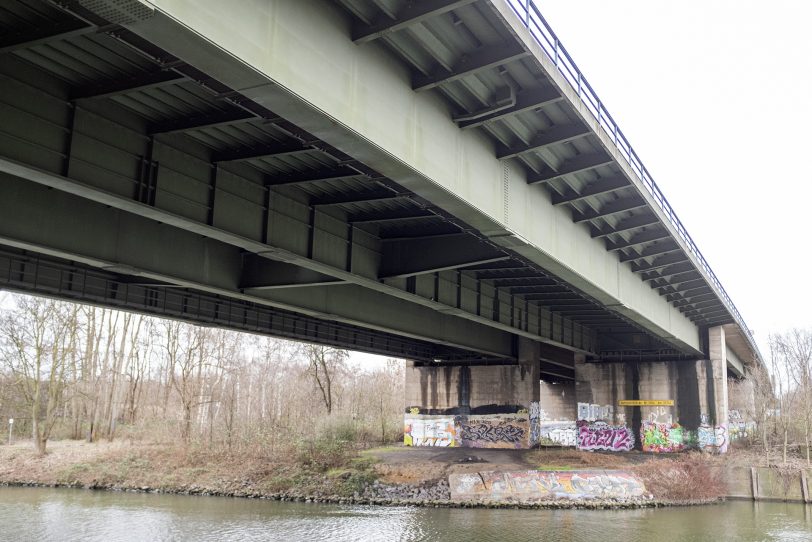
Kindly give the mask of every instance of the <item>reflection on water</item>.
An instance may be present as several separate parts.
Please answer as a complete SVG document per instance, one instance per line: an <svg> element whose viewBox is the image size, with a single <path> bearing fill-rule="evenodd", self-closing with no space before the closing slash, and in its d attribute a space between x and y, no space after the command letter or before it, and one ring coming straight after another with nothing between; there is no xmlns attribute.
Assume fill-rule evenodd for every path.
<svg viewBox="0 0 812 542"><path fill-rule="evenodd" d="M353 541L362 540L514 541L536 539L559 542L568 541L680 542L691 541L812 541L812 507L796 504L735 502L720 505L680 508L612 511L561 510L509 510L347 506L283 503L242 499L135 494L62 489L0 488L0 540L90 541L171 540L309 540Z"/></svg>

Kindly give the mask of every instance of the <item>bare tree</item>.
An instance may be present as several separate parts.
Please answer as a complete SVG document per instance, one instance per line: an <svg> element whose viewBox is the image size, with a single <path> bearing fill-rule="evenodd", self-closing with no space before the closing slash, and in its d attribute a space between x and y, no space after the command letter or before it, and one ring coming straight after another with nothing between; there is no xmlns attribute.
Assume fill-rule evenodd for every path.
<svg viewBox="0 0 812 542"><path fill-rule="evenodd" d="M786 462L787 435L791 424L799 416L803 429L807 465L811 464L810 459L810 423L812 416L812 334L809 330L794 329L782 334L776 334L772 336L771 348L775 353L777 358L784 367L775 374L780 376L779 386L786 385L786 391L782 393L780 399L783 403L782 408L792 405L792 416L787 408L786 422L783 426L784 434L784 461Z"/></svg>
<svg viewBox="0 0 812 542"><path fill-rule="evenodd" d="M225 330L212 329L111 310L13 295L0 318L0 391L3 411L21 419L20 430L32 420L35 446L43 451L49 438L86 438L91 442L123 436L191 446L204 441L209 447L240 451L250 449L262 453L289 448L323 430L334 439L336 427L342 427L341 437L366 441L390 439L401 422L402 367L394 361L383 367L349 370L348 352L334 348L297 344ZM167 420L178 420L178 433L163 432ZM325 411L313 412L317 404L324 404Z"/></svg>
<svg viewBox="0 0 812 542"><path fill-rule="evenodd" d="M349 354L346 350L341 350L321 345L305 344L302 349L308 364L308 373L320 391L328 416L332 413L334 405L334 381L337 373L344 368Z"/></svg>
<svg viewBox="0 0 812 542"><path fill-rule="evenodd" d="M56 419L56 413L61 404L65 381L64 374L72 343L70 330L76 325L77 310L52 300L37 298L18 298L15 309L0 319L0 336L3 340L1 358L13 377L13 381L23 398L30 412L34 445L38 453L45 454L47 443Z"/></svg>

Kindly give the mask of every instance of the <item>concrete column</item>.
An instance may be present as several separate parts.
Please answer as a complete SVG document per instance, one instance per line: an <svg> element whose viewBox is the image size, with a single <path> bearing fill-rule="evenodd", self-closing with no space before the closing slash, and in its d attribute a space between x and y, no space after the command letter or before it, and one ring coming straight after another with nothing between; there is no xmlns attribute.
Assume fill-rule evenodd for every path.
<svg viewBox="0 0 812 542"><path fill-rule="evenodd" d="M576 446L576 428L577 406L574 381L552 382L540 381L540 396L539 400L540 414L539 444L543 446Z"/></svg>
<svg viewBox="0 0 812 542"><path fill-rule="evenodd" d="M619 401L631 397L630 379L633 375L626 363L586 363L585 356L575 353L575 367L577 410L577 427L576 448L586 450L627 451L634 447L635 439L634 432L629 423L634 421L630 418L632 409L617 406Z"/></svg>
<svg viewBox="0 0 812 542"><path fill-rule="evenodd" d="M449 446L503 448L529 448L537 443L539 424L539 352L537 343L519 338L516 348L518 363L502 365L451 365L408 363L406 369L405 397L404 444L414 446Z"/></svg>
<svg viewBox="0 0 812 542"><path fill-rule="evenodd" d="M708 384L709 391L708 395L711 411L708 417L708 423L713 425L713 445L718 452L725 453L729 444L728 421L729 417L728 410L728 387L725 331L721 325L709 329L709 337ZM700 435L700 446L707 447L711 443L708 435Z"/></svg>
<svg viewBox="0 0 812 542"><path fill-rule="evenodd" d="M522 384L527 383L523 387L522 399L526 401L527 407L529 429L527 446L533 447L538 445L540 432L540 408L539 404L540 394L540 344L524 337L517 337L518 360L521 371Z"/></svg>
<svg viewBox="0 0 812 542"><path fill-rule="evenodd" d="M755 393L753 377L747 370L743 379L728 379L728 436L731 443L744 439L753 438L756 427L756 414Z"/></svg>

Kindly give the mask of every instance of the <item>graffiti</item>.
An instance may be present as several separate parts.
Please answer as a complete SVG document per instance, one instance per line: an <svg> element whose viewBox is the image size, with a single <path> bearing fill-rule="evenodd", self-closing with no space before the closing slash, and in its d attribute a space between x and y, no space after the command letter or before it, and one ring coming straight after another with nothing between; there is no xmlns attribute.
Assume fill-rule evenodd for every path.
<svg viewBox="0 0 812 542"><path fill-rule="evenodd" d="M724 424L719 425L714 428L715 444L720 454L721 453L726 453L728 446L728 438L727 423L722 423Z"/></svg>
<svg viewBox="0 0 812 542"><path fill-rule="evenodd" d="M413 407L409 409L410 414L414 415L418 415L420 412L419 408L415 407Z"/></svg>
<svg viewBox="0 0 812 542"><path fill-rule="evenodd" d="M646 491L644 485L638 478L624 471L520 471L516 472L487 472L450 474L449 485L452 499L464 501L472 500L503 501L530 501L564 499L588 499L607 498L622 499L642 496Z"/></svg>
<svg viewBox="0 0 812 542"><path fill-rule="evenodd" d="M404 445L409 446L428 446L490 448L524 448L530 446L531 430L529 415L509 414L498 415L442 416L413 415L407 414L404 421Z"/></svg>
<svg viewBox="0 0 812 542"><path fill-rule="evenodd" d="M602 405L586 403L578 403L578 419L588 421L603 421L612 420L614 413L614 407L610 405Z"/></svg>
<svg viewBox="0 0 812 542"><path fill-rule="evenodd" d="M700 416L700 421L701 425L708 425L709 423L709 418L707 414L705 413L701 413Z"/></svg>
<svg viewBox="0 0 812 542"><path fill-rule="evenodd" d="M485 415L457 416L455 420L459 442L463 447L486 448L522 448L530 445L530 421L528 415L515 415Z"/></svg>
<svg viewBox="0 0 812 542"><path fill-rule="evenodd" d="M428 446L449 447L456 446L455 437L457 432L452 418L412 418L406 417L404 424L404 444L408 446Z"/></svg>
<svg viewBox="0 0 812 542"><path fill-rule="evenodd" d="M728 436L730 443L741 439L746 438L755 432L756 426L755 422L747 422L742 416L739 410L732 409L729 411L728 422Z"/></svg>
<svg viewBox="0 0 812 542"><path fill-rule="evenodd" d="M603 422L588 423L582 420L578 420L577 425L577 448L583 450L629 451L633 448L634 438L632 431L625 426L611 426Z"/></svg>
<svg viewBox="0 0 812 542"><path fill-rule="evenodd" d="M664 453L669 452L678 452L685 449L685 442L683 428L678 424L671 424L659 423L647 421L641 425L641 432L642 448L644 452Z"/></svg>
<svg viewBox="0 0 812 542"><path fill-rule="evenodd" d="M673 420L670 407L661 407L651 407L648 416L648 421L656 423L663 424L671 425L673 422Z"/></svg>
<svg viewBox="0 0 812 542"><path fill-rule="evenodd" d="M728 427L728 435L730 442L733 442L741 439L745 439L752 435L755 430L755 422L750 422L739 421L737 422L729 422Z"/></svg>
<svg viewBox="0 0 812 542"><path fill-rule="evenodd" d="M545 445L575 446L577 433L576 429L576 425L574 421L556 421L552 422L542 422L539 431L539 443Z"/></svg>
<svg viewBox="0 0 812 542"><path fill-rule="evenodd" d="M526 432L524 428L505 421L496 423L485 421L481 421L477 423L464 423L460 425L460 434L464 445L475 447L477 443L484 444L511 443L519 446L524 439Z"/></svg>
<svg viewBox="0 0 812 542"><path fill-rule="evenodd" d="M711 427L706 424L701 424L697 430L697 443L699 448L703 449L707 448L711 448L715 446L716 440L715 433L712 427Z"/></svg>
<svg viewBox="0 0 812 542"><path fill-rule="evenodd" d="M712 451L717 451L720 453L726 453L729 441L727 424L723 424L713 427L702 424L697 431L697 444L700 449Z"/></svg>
<svg viewBox="0 0 812 542"><path fill-rule="evenodd" d="M530 437L529 442L531 447L539 442L540 424L540 407L538 402L531 402L529 412Z"/></svg>

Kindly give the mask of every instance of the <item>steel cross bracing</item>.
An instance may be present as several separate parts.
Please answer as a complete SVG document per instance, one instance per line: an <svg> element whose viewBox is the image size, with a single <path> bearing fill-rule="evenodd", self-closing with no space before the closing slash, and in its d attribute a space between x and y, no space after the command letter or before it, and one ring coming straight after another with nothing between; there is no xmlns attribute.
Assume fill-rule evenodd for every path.
<svg viewBox="0 0 812 542"><path fill-rule="evenodd" d="M604 238L607 250L612 251L663 296L701 328L735 322L746 337L755 358L761 358L755 342L740 313L613 118L541 14L533 0L409 1L339 0L354 19L353 36L358 44L378 40L412 69L415 90L428 90L422 82L431 77L437 83L431 86L449 102L453 118L462 129L481 129L495 141L497 158L521 161L528 171L528 182L546 186L554 205L570 206L574 221L587 223L594 238ZM522 42L510 20L515 16L546 58L538 59L528 46L516 48ZM704 286L687 287L678 280L698 279Z"/></svg>
<svg viewBox="0 0 812 542"><path fill-rule="evenodd" d="M394 301L374 301L394 308L399 299L501 330L525 335L595 355L599 353L598 332L617 330L640 332L638 328L520 256L493 245L463 223L297 127L111 21L103 19L78 3L56 3L28 0L2 5L0 19L7 38L0 58L1 102L7 120L0 129L0 170L73 195L72 199L8 180L2 183L5 221L0 243L137 275L153 274L200 296L194 285L217 287L218 295L251 298L257 306L300 308L310 313L325 312L312 292L339 285L363 285L394 297ZM151 261L159 250L152 228L154 221L215 238L233 274L216 281L183 267L169 251L159 266ZM112 233L140 232L145 254L108 249L100 232L116 227ZM514 356L509 345L458 339L472 360ZM82 300L66 288L49 289L37 280L9 286ZM96 203L131 214L94 222ZM461 350L448 346L431 355L438 359L459 359ZM138 305L121 305L112 298L95 297L84 300L146 310ZM408 354L405 347L393 347L390 354L425 359L425 352ZM244 255L235 259L222 244L238 248ZM299 307L293 291L311 295ZM194 245L192 238L176 236L180 245ZM34 217L40 214L52 222L46 227ZM569 299L581 300L577 306L564 303ZM347 320L349 313L332 315Z"/></svg>
<svg viewBox="0 0 812 542"><path fill-rule="evenodd" d="M43 295L185 321L301 341L312 342L383 355L391 355L434 363L439 359L460 363L488 361L488 358L474 357L465 351L446 348L430 343L334 322L325 321L245 301L222 297L171 285L144 281L137 282L131 277L42 256L0 250L0 286L10 290Z"/></svg>

